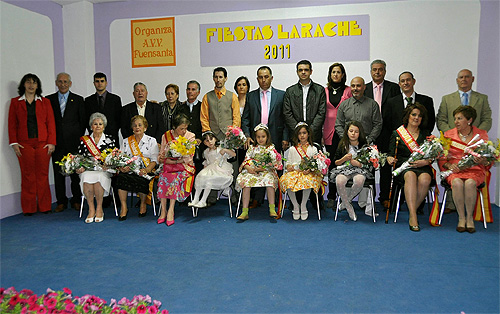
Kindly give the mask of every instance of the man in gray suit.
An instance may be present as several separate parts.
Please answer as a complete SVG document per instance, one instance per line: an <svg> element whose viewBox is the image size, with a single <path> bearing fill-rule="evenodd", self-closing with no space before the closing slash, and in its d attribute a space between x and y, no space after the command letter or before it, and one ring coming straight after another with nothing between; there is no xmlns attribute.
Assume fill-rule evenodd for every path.
<svg viewBox="0 0 500 314"><path fill-rule="evenodd" d="M454 120L453 111L460 106L467 105L474 107L477 113L477 118L474 120L473 125L480 129L489 131L492 125L492 112L488 100L488 96L472 90L472 85L474 81L474 77L471 71L467 69L462 69L458 74L456 79L458 90L450 94L443 96L437 115L437 126L440 131L444 132L455 127ZM452 193L447 193L447 199L446 201L447 207L443 213L447 214L455 211L455 206L452 197Z"/></svg>

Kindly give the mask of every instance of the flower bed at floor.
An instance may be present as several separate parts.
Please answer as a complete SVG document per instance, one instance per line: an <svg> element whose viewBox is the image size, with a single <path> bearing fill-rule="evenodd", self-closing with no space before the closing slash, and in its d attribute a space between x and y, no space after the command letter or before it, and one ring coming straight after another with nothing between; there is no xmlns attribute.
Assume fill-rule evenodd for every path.
<svg viewBox="0 0 500 314"><path fill-rule="evenodd" d="M107 301L93 295L85 295L81 297L76 296L72 296L72 291L66 287L61 291L54 291L49 288L46 293L38 296L33 291L26 289L17 292L14 287L6 289L0 287L0 313L33 314L71 314L75 313L96 314L127 314L131 313L136 314L168 314L168 310L160 310L161 302L156 300L152 300L149 295L143 296L142 295L134 296L132 300L124 298L118 301L112 298L108 306Z"/></svg>

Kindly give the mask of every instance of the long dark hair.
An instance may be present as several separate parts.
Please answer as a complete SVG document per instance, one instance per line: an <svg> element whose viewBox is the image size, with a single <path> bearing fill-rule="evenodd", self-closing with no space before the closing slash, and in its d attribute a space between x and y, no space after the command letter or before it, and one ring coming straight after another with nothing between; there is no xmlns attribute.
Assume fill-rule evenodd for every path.
<svg viewBox="0 0 500 314"><path fill-rule="evenodd" d="M344 130L344 133L342 138L340 141L337 149L340 149L347 153L349 150L350 141L348 135L348 131L350 127L350 126L354 126L358 127L359 131L359 139L358 137L359 145L357 146L361 147L367 144L367 142L365 134L363 127L360 122L356 121L350 121L346 126Z"/></svg>
<svg viewBox="0 0 500 314"><path fill-rule="evenodd" d="M41 97L42 91L42 85L40 80L37 75L31 73L27 73L29 74L24 75L18 87L18 92L19 96L21 96L25 94L25 86L24 86L27 80L31 80L30 79L37 83L37 88L35 92L36 95Z"/></svg>
<svg viewBox="0 0 500 314"><path fill-rule="evenodd" d="M341 80L341 85L345 85L347 80L347 75L344 66L340 63L333 63L329 68L327 79L328 83L327 86L331 89L334 84L334 83L331 77L331 73L334 67L338 67L340 68L343 75L343 77Z"/></svg>
<svg viewBox="0 0 500 314"><path fill-rule="evenodd" d="M292 140L295 146L296 146L299 144L298 135L299 131L304 128L305 128L308 134L308 143L311 145L313 145L313 136L311 128L306 124L301 124L294 129L294 132Z"/></svg>

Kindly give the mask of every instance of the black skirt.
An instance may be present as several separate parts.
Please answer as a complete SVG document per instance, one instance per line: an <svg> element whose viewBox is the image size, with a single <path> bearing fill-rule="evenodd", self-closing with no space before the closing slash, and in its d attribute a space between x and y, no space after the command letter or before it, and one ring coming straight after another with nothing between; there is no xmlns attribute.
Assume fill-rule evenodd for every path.
<svg viewBox="0 0 500 314"><path fill-rule="evenodd" d="M132 192L147 194L149 194L149 188L150 180L135 174L121 173L116 177L116 188L127 191Z"/></svg>

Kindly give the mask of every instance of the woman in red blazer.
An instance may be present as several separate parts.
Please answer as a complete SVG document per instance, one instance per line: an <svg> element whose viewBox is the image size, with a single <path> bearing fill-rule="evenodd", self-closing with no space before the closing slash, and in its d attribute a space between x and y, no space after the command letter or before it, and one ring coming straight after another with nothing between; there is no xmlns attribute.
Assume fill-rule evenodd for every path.
<svg viewBox="0 0 500 314"><path fill-rule="evenodd" d="M48 176L50 157L55 148L56 142L55 124L52 107L48 99L41 97L42 90L40 79L34 74L29 73L23 77L18 87L19 97L11 99L8 122L9 136L9 143L17 156L20 164L22 180L21 185L21 204L24 215L29 216L38 211L45 213L51 212L51 195Z"/></svg>

